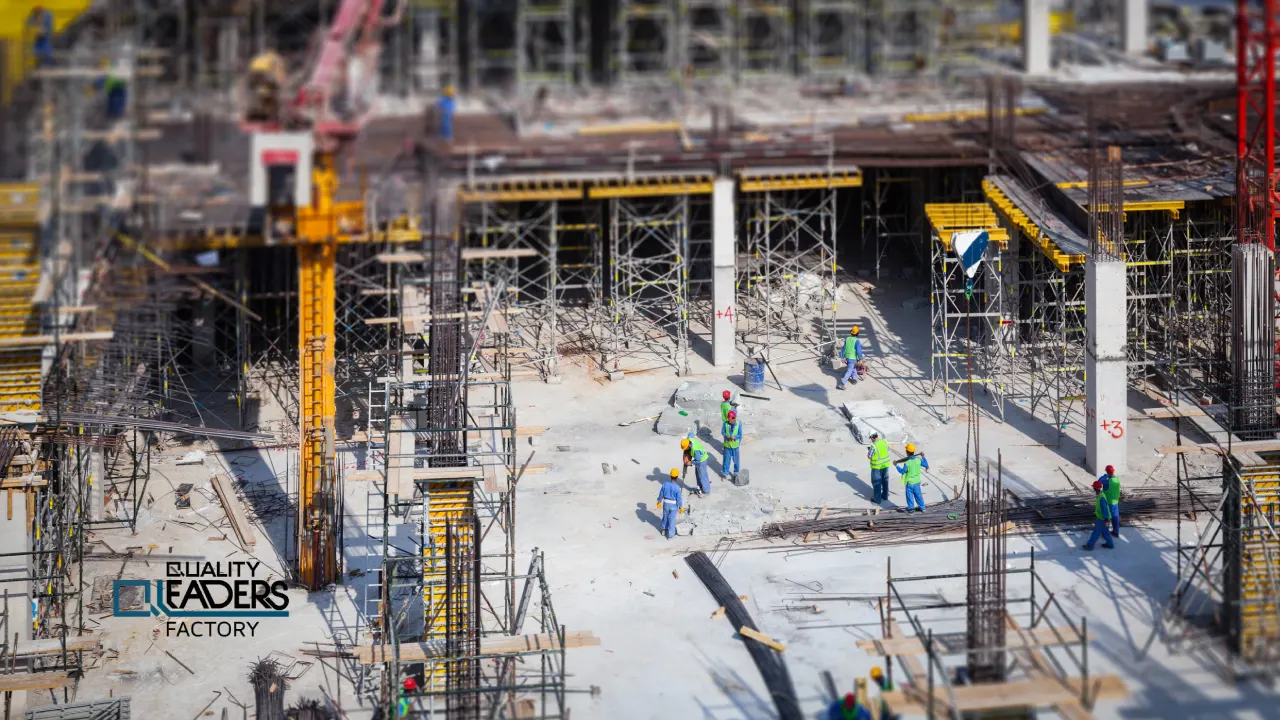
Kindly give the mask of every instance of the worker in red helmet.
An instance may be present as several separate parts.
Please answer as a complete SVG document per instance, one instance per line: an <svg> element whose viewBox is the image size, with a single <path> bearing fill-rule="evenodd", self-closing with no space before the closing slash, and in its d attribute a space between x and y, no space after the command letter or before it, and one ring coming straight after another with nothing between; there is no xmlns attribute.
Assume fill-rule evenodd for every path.
<svg viewBox="0 0 1280 720"><path fill-rule="evenodd" d="M847 694L841 699L836 701L829 706L827 714L827 720L872 720L868 704L859 701L857 694L852 692ZM861 685L863 694L865 695L865 680L860 677L858 681Z"/></svg>
<svg viewBox="0 0 1280 720"><path fill-rule="evenodd" d="M398 704L398 713L399 717L406 717L410 711L411 707L411 698L407 697L400 697ZM417 689L417 685L416 680L412 677L408 677L403 682L403 690L406 695L414 693Z"/></svg>
<svg viewBox="0 0 1280 720"><path fill-rule="evenodd" d="M728 417L729 412L733 410L737 407L737 403L732 402L732 393L728 390L722 391L722 403L720 404L720 408L722 423L726 422Z"/></svg>
<svg viewBox="0 0 1280 720"><path fill-rule="evenodd" d="M726 415L722 428L722 439L724 453L722 467L722 477L728 477L732 473L740 472L740 447L742 439L742 425L737 420L737 414L735 410L729 410Z"/></svg>
<svg viewBox="0 0 1280 720"><path fill-rule="evenodd" d="M1092 551L1096 543L1100 538L1105 539L1104 547L1110 549L1115 547L1108 533L1108 525L1111 515L1110 505L1106 496L1103 492L1103 482L1095 481L1092 486L1095 493L1094 507L1095 511L1095 520L1093 532L1088 542L1081 548L1087 551Z"/></svg>
<svg viewBox="0 0 1280 720"><path fill-rule="evenodd" d="M1119 513L1118 504L1120 497L1120 479L1116 476L1114 466L1107 465L1104 472L1097 480L1103 484L1103 492L1107 499L1110 506L1111 520L1111 536L1117 539L1119 535Z"/></svg>

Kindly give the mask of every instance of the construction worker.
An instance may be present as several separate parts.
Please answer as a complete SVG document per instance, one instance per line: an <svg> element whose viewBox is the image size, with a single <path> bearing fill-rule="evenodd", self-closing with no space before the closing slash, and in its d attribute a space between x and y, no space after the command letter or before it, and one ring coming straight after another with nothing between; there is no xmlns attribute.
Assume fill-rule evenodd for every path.
<svg viewBox="0 0 1280 720"><path fill-rule="evenodd" d="M1120 480L1115 475L1114 465L1106 465L1104 474L1098 477L1103 486L1103 491L1110 505L1111 523L1111 536L1116 539L1119 535L1119 513L1118 504L1120 497Z"/></svg>
<svg viewBox="0 0 1280 720"><path fill-rule="evenodd" d="M439 124L439 134L441 139L448 141L453 141L453 122L456 109L456 93L453 85L446 85L438 102Z"/></svg>
<svg viewBox="0 0 1280 720"><path fill-rule="evenodd" d="M104 72L95 82L95 88L104 92L105 98L104 110L107 119L112 122L120 120L125 116L127 108L127 81L116 72L109 60L103 60L101 66Z"/></svg>
<svg viewBox="0 0 1280 720"><path fill-rule="evenodd" d="M36 68L52 67L55 63L53 52L54 18L52 12L42 6L33 7L27 18L26 25L32 32L32 50Z"/></svg>
<svg viewBox="0 0 1280 720"><path fill-rule="evenodd" d="M883 696L884 693L896 691L896 687L888 679L882 670L879 666L874 666L870 673L870 678L877 686L881 695L880 706L879 720L895 720L896 716L891 713L888 705Z"/></svg>
<svg viewBox="0 0 1280 720"><path fill-rule="evenodd" d="M740 446L742 438L742 426L737 421L737 415L735 410L729 410L726 415L722 428L724 454L722 468L722 477L728 477L730 473L740 472Z"/></svg>
<svg viewBox="0 0 1280 720"><path fill-rule="evenodd" d="M856 363L864 359L863 350L859 336L860 330L858 326L853 326L845 340L841 356L846 362L846 370L836 389L843 389L852 377L854 383L858 382Z"/></svg>
<svg viewBox="0 0 1280 720"><path fill-rule="evenodd" d="M411 707L411 698L402 696L399 700L398 707L399 717L405 717L409 714ZM417 688L416 681L412 676L404 680L403 685L404 693L409 694L414 693Z"/></svg>
<svg viewBox="0 0 1280 720"><path fill-rule="evenodd" d="M926 508L920 486L922 469L929 469L929 464L923 453L916 455L916 446L912 443L907 443L906 448L907 456L904 460L902 465L895 465L895 469L901 474L905 487L907 512L911 512L917 504L919 512L924 512Z"/></svg>
<svg viewBox="0 0 1280 720"><path fill-rule="evenodd" d="M669 478L662 483L657 502L662 511L661 520L661 530L669 540L677 534L676 528L677 516L683 512L682 490L678 480L681 472L675 468L671 468Z"/></svg>
<svg viewBox="0 0 1280 720"><path fill-rule="evenodd" d="M687 451L684 456L685 465L692 464L695 469L695 473L698 483L698 488L694 491L700 495L709 494L711 488L706 466L709 455L701 441L695 438L686 438L680 441L682 450Z"/></svg>
<svg viewBox="0 0 1280 720"><path fill-rule="evenodd" d="M1101 538L1106 540L1104 547L1110 549L1115 547L1108 534L1108 522L1111 516L1110 503L1103 491L1103 482L1095 481L1092 486L1095 492L1095 518L1094 529L1088 542L1081 548L1087 551L1092 551L1095 544Z"/></svg>
<svg viewBox="0 0 1280 720"><path fill-rule="evenodd" d="M887 442L879 437L878 431L872 431L870 438L870 445L867 450L867 456L870 466L873 496L872 501L875 505L888 500L888 470L891 463L891 459Z"/></svg>
<svg viewBox="0 0 1280 720"><path fill-rule="evenodd" d="M855 684L855 692L848 693L841 699L836 701L829 706L827 714L827 720L872 720L869 705L865 700L866 696L865 679L858 678Z"/></svg>
<svg viewBox="0 0 1280 720"><path fill-rule="evenodd" d="M732 392L726 389L722 394L723 401L720 405L720 411L722 418L722 423L727 422L729 413L735 409L738 404L731 402Z"/></svg>

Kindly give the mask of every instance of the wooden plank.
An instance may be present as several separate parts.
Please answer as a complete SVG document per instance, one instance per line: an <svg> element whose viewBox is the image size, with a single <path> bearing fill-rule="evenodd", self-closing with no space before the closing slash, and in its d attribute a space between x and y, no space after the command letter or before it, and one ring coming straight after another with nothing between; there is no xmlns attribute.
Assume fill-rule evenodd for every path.
<svg viewBox="0 0 1280 720"><path fill-rule="evenodd" d="M37 347L62 342L62 343L84 341L109 340L114 337L114 331L110 330L100 331L62 334L56 338L53 334L0 338L0 348L29 347Z"/></svg>
<svg viewBox="0 0 1280 720"><path fill-rule="evenodd" d="M387 325L400 323L429 322L434 319L478 319L484 317L484 313L480 311L463 311L434 315L429 313L421 314L405 315L401 317L387 317L367 318L363 321L368 325ZM516 314L525 312L525 308L508 308L495 310L495 313L505 315Z"/></svg>
<svg viewBox="0 0 1280 720"><path fill-rule="evenodd" d="M1042 652L1035 647L1019 650L1011 650L1011 654L1016 658L1029 678L1048 677L1057 677L1058 674ZM1084 707L1079 699L1073 699L1055 704L1052 708L1065 720L1087 720L1093 716ZM1035 642L1032 632L1022 627L1012 615L1006 612L1005 619L1008 630L1018 638L1023 646L1030 646Z"/></svg>
<svg viewBox="0 0 1280 720"><path fill-rule="evenodd" d="M0 479L0 489L8 490L38 487L43 487L48 485L47 479L38 475L26 475L22 476Z"/></svg>
<svg viewBox="0 0 1280 720"><path fill-rule="evenodd" d="M462 248L461 253L462 261L473 260L500 259L528 257L535 257L540 254L538 250L531 248L508 248L504 249L492 248Z"/></svg>
<svg viewBox="0 0 1280 720"><path fill-rule="evenodd" d="M372 481L381 479L382 476L380 472L368 470L349 472L344 478L349 481Z"/></svg>
<svg viewBox="0 0 1280 720"><path fill-rule="evenodd" d="M68 673L50 672L40 673L20 673L0 675L0 693L14 692L30 690L51 690L70 686L74 681Z"/></svg>
<svg viewBox="0 0 1280 720"><path fill-rule="evenodd" d="M516 428L515 437L520 438L539 436L543 435L549 428L546 426L520 426Z"/></svg>
<svg viewBox="0 0 1280 720"><path fill-rule="evenodd" d="M403 501L412 498L414 490L413 469L414 459L410 456L414 454L414 433L406 431L414 426L416 419L397 414L390 417L390 453L394 456L388 459L388 493L398 495Z"/></svg>
<svg viewBox="0 0 1280 720"><path fill-rule="evenodd" d="M62 643L58 638L17 642L14 654L19 657L30 656L60 654L62 650ZM97 637L89 636L73 637L66 638L66 648L68 652L100 650L101 642Z"/></svg>
<svg viewBox="0 0 1280 720"><path fill-rule="evenodd" d="M785 645L762 633L748 626L744 626L739 630L739 634L757 641L779 652L785 651Z"/></svg>
<svg viewBox="0 0 1280 720"><path fill-rule="evenodd" d="M1062 681L1050 678L1042 678L978 685L954 686L950 689L955 695L959 712L967 712L1025 707L1047 707L1067 702L1080 696L1081 678L1073 677ZM883 692L880 696L893 713L901 715L924 715L927 711L927 703L921 688L913 688L909 700L903 691ZM1128 693L1123 681L1115 674L1089 678L1091 688L1090 699L1096 701L1110 701L1123 699ZM934 687L935 712L948 712L951 707L947 687Z"/></svg>
<svg viewBox="0 0 1280 720"><path fill-rule="evenodd" d="M1221 454L1227 450L1226 444L1212 443L1167 446L1159 447L1157 451L1164 455L1196 453ZM1230 444L1230 451L1234 453L1255 452L1271 452L1280 451L1280 440L1269 440L1239 441Z"/></svg>
<svg viewBox="0 0 1280 720"><path fill-rule="evenodd" d="M917 636L907 636L857 641L856 645L872 656L909 656L926 654L923 643ZM1033 630L1023 630L1031 642L1010 643L1006 646L1009 650L1060 645L1056 635L1048 627L1041 627ZM1074 637L1064 633L1062 638L1070 640Z"/></svg>
<svg viewBox="0 0 1280 720"><path fill-rule="evenodd" d="M530 464L524 468L523 474L539 474L548 472L550 468L550 464Z"/></svg>
<svg viewBox="0 0 1280 720"><path fill-rule="evenodd" d="M559 649L558 636L549 634L516 636L488 636L481 640L481 655L499 655ZM443 656L445 652L445 643L440 641L401 643L400 648L400 662L419 662ZM354 648L354 656L360 664L366 665L393 661L395 651L391 644L377 645L362 645ZM590 630L565 632L564 649L581 647L598 646L601 640Z"/></svg>
<svg viewBox="0 0 1280 720"><path fill-rule="evenodd" d="M815 522L820 520L824 515L827 508L827 505L824 504L820 509L817 514L815 518ZM807 544L810 540L810 538L813 534L813 532L806 532L802 540L802 542Z"/></svg>
<svg viewBox="0 0 1280 720"><path fill-rule="evenodd" d="M247 548L252 549L256 544L256 539L253 529L246 516L243 506L233 492L230 480L222 473L214 473L212 480L216 492L239 540Z"/></svg>
<svg viewBox="0 0 1280 720"><path fill-rule="evenodd" d="M470 479L483 479L485 469L481 466L467 466L465 467L443 468L419 468L412 471L413 480L437 480Z"/></svg>

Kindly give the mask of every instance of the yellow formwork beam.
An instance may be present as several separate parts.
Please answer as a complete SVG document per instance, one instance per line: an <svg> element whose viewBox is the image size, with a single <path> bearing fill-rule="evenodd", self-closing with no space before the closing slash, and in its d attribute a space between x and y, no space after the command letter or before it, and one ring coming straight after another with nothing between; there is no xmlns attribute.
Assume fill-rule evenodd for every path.
<svg viewBox="0 0 1280 720"><path fill-rule="evenodd" d="M1068 272L1072 265L1084 264L1085 255L1064 253L1014 202L989 180L983 179L982 186L985 195L1000 215L1005 218L1031 240L1034 245L1063 272Z"/></svg>
<svg viewBox="0 0 1280 720"><path fill-rule="evenodd" d="M612 198L671 196L699 194L710 194L713 189L714 176L706 174L680 175L679 174L646 176L631 178L620 178L603 180L588 187L588 197L592 199Z"/></svg>
<svg viewBox="0 0 1280 720"><path fill-rule="evenodd" d="M860 170L829 171L821 169L810 171L789 171L772 173L765 171L754 172L750 174L739 171L739 189L743 192L758 192L800 190L829 189L848 187L862 187L863 177Z"/></svg>
<svg viewBox="0 0 1280 720"><path fill-rule="evenodd" d="M199 251L254 248L297 245L298 241L279 239L268 240L265 236L257 234L247 234L227 229L210 229L205 231L188 233L161 238L156 244L156 249L162 251ZM340 233L333 238L337 244L403 244L421 242L422 233L416 229L395 228L370 232Z"/></svg>

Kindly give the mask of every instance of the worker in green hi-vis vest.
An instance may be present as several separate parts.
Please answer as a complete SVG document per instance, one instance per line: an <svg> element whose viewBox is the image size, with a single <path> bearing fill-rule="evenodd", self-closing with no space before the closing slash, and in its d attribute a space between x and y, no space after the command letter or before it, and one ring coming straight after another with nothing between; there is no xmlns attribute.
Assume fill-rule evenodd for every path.
<svg viewBox="0 0 1280 720"><path fill-rule="evenodd" d="M929 464L923 453L916 455L916 446L912 443L907 443L906 448L907 456L902 465L895 465L895 469L899 472L905 485L905 490L907 506L906 511L910 512L918 506L918 511L923 513L926 509L920 485L922 477L922 469L929 469Z"/></svg>
<svg viewBox="0 0 1280 720"><path fill-rule="evenodd" d="M1111 520L1111 536L1117 539L1119 535L1119 513L1118 504L1120 497L1120 480L1115 474L1114 466L1106 465L1104 474L1097 480L1103 484L1103 493L1106 497L1110 506Z"/></svg>
<svg viewBox="0 0 1280 720"><path fill-rule="evenodd" d="M888 500L888 470L891 464L888 443L879 437L878 431L872 431L870 438L870 444L867 451L867 457L869 461L873 496L872 500L873 504L879 504Z"/></svg>
<svg viewBox="0 0 1280 720"><path fill-rule="evenodd" d="M411 707L411 698L401 696L398 702L398 717L404 718L409 714ZM416 692L417 686L414 678L410 677L404 680L403 685L404 692L407 694Z"/></svg>
<svg viewBox="0 0 1280 720"><path fill-rule="evenodd" d="M1092 486L1095 492L1095 518L1094 529L1088 542L1081 548L1087 551L1092 551L1098 539L1105 539L1104 547L1109 549L1115 547L1108 534L1108 522L1111 516L1110 504L1107 497L1103 492L1103 482L1095 481Z"/></svg>

